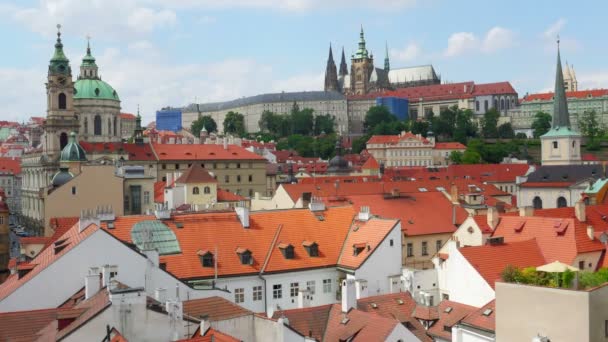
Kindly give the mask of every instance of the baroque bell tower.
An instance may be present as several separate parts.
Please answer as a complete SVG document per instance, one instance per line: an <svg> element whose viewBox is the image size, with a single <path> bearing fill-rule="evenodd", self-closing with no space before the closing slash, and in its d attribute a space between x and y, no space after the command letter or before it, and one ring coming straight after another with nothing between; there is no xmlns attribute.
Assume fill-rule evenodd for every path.
<svg viewBox="0 0 608 342"><path fill-rule="evenodd" d="M54 54L51 59L49 65L46 87L47 97L47 117L44 126L43 152L50 156L56 156L67 145L70 132L77 132L79 128L78 120L75 113L73 100L74 90L74 86L71 69L68 58L64 54L60 31L61 25L57 25L58 31Z"/></svg>
<svg viewBox="0 0 608 342"><path fill-rule="evenodd" d="M350 91L355 94L366 94L369 90L369 80L374 67L373 60L373 55L369 54L366 45L363 28L361 26L360 39L357 52L352 57L351 62Z"/></svg>

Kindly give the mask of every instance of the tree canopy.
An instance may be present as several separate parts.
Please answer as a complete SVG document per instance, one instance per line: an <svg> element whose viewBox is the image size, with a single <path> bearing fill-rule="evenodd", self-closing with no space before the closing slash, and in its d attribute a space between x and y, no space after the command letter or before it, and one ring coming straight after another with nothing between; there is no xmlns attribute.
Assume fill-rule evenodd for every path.
<svg viewBox="0 0 608 342"><path fill-rule="evenodd" d="M383 106L372 106L367 112L365 116L364 123L364 127L366 132L373 132L377 125L384 123L388 123L393 122L398 120L393 114L391 114L387 107Z"/></svg>
<svg viewBox="0 0 608 342"><path fill-rule="evenodd" d="M210 133L212 132L216 132L217 130L217 124L214 119L210 116L201 116L201 117L194 121L191 126L191 131L194 136L198 137L203 127Z"/></svg>
<svg viewBox="0 0 608 342"><path fill-rule="evenodd" d="M534 119L531 125L533 132L533 137L538 138L543 135L547 133L551 127L552 118L551 115L545 112L540 111L535 114Z"/></svg>
<svg viewBox="0 0 608 342"><path fill-rule="evenodd" d="M229 134L234 134L240 136L245 135L245 125L244 118L243 114L237 112L229 111L227 114L223 123L224 133Z"/></svg>
<svg viewBox="0 0 608 342"><path fill-rule="evenodd" d="M599 118L595 110L585 111L578 119L578 125L582 135L587 138L587 142L586 146L587 150L599 150L602 136L606 133L606 129L604 124L600 122Z"/></svg>
<svg viewBox="0 0 608 342"><path fill-rule="evenodd" d="M498 122L500 114L494 107L485 113L483 117L480 121L481 130L483 138L498 138Z"/></svg>

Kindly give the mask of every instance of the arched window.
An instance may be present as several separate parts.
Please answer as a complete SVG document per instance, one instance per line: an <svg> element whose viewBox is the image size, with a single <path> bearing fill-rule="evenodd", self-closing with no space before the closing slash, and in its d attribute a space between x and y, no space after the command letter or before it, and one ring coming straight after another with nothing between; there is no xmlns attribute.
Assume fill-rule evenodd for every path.
<svg viewBox="0 0 608 342"><path fill-rule="evenodd" d="M58 108L61 109L66 109L67 105L67 99L65 94L64 93L60 93L58 97Z"/></svg>
<svg viewBox="0 0 608 342"><path fill-rule="evenodd" d="M67 145L68 141L68 137L67 133L64 132L60 134L60 149L63 150L63 148Z"/></svg>
<svg viewBox="0 0 608 342"><path fill-rule="evenodd" d="M503 110L505 105L504 103L504 99L501 99L500 104L501 102L500 109Z"/></svg>
<svg viewBox="0 0 608 342"><path fill-rule="evenodd" d="M533 205L534 209L542 209L542 199L538 196L536 196L533 200Z"/></svg>
<svg viewBox="0 0 608 342"><path fill-rule="evenodd" d="M115 116L113 119L113 135L116 136L117 136L117 121Z"/></svg>
<svg viewBox="0 0 608 342"><path fill-rule="evenodd" d="M108 136L111 135L112 131L112 122L110 118L108 118L108 127L107 134Z"/></svg>
<svg viewBox="0 0 608 342"><path fill-rule="evenodd" d="M98 135L97 136L101 135L101 119L100 115L96 115L94 118L94 135Z"/></svg>
<svg viewBox="0 0 608 342"><path fill-rule="evenodd" d="M484 112L487 112L488 110L488 100L484 100Z"/></svg>
<svg viewBox="0 0 608 342"><path fill-rule="evenodd" d="M193 195L198 195L199 193L199 188L197 187L193 187L192 192Z"/></svg>
<svg viewBox="0 0 608 342"><path fill-rule="evenodd" d="M498 110L498 101L496 98L494 101L494 108Z"/></svg>
<svg viewBox="0 0 608 342"><path fill-rule="evenodd" d="M88 134L88 118L86 117L84 118L83 127L84 125L83 130L85 135Z"/></svg>
<svg viewBox="0 0 608 342"><path fill-rule="evenodd" d="M557 208L567 207L567 202L565 198L562 196L560 196L557 200Z"/></svg>
<svg viewBox="0 0 608 342"><path fill-rule="evenodd" d="M210 194L210 188L209 186L205 186L204 189L204 194Z"/></svg>

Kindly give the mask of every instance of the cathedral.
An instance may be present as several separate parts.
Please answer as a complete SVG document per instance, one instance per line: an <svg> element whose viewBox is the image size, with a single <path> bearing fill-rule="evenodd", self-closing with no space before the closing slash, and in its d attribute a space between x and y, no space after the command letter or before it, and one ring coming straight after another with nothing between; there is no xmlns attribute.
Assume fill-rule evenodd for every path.
<svg viewBox="0 0 608 342"><path fill-rule="evenodd" d="M330 46L325 75L325 82L324 87L325 91L336 91L350 95L358 95L384 91L399 88L427 85L440 84L441 80L435 71L432 65L426 65L414 67L391 69L387 46L385 50L384 68L378 68L374 66L374 55L367 50L363 28L361 28L360 37L357 50L351 57L351 65L349 73L343 48L342 52L340 66L338 71L335 63L333 57L332 47Z"/></svg>
<svg viewBox="0 0 608 342"><path fill-rule="evenodd" d="M74 82L69 60L64 53L60 30L58 31L53 55L49 63L46 86L47 102L47 114L43 126L43 132L40 146L24 154L22 158L22 223L31 228L41 228L46 189L52 188L55 179L60 169L61 153L71 140L94 142L121 142L120 100L116 91L107 83L101 79L96 61L91 52L90 44L87 43L86 53L80 66L80 74Z"/></svg>

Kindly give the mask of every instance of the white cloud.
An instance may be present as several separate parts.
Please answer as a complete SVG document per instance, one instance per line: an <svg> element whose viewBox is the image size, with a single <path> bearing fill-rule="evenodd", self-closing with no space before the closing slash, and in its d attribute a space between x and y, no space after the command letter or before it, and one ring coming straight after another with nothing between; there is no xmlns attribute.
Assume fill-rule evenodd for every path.
<svg viewBox="0 0 608 342"><path fill-rule="evenodd" d="M44 69L38 69L0 68L0 87L3 91L0 94L0 100L3 104L0 108L0 116L5 120L26 121L29 116L46 116L46 110L45 81L46 73Z"/></svg>
<svg viewBox="0 0 608 342"><path fill-rule="evenodd" d="M598 71L591 73L582 73L577 75L578 87L580 89L589 89L608 88L608 70L601 70L603 71Z"/></svg>
<svg viewBox="0 0 608 342"><path fill-rule="evenodd" d="M486 33L481 49L485 52L491 53L502 49L506 49L515 46L515 37L512 31L498 26L491 29Z"/></svg>
<svg viewBox="0 0 608 342"><path fill-rule="evenodd" d="M555 41L557 38L557 36L565 25L566 24L566 20L564 18L560 18L555 22L548 27L543 33L543 36L547 39Z"/></svg>
<svg viewBox="0 0 608 342"><path fill-rule="evenodd" d="M277 80L272 82L271 90L275 92L288 91L300 91L307 90L305 91L319 90L323 90L324 73L317 73L315 74L302 74L298 75L282 80Z"/></svg>
<svg viewBox="0 0 608 342"><path fill-rule="evenodd" d="M149 32L158 27L170 26L174 24L176 20L176 16L175 12L168 10L164 10L156 11L149 8L135 8L132 13L130 13L127 19L127 25L137 32Z"/></svg>
<svg viewBox="0 0 608 342"><path fill-rule="evenodd" d="M402 49L390 49L390 57L398 61L405 62L409 62L419 57L422 53L422 49L418 44L414 42L410 42L409 44Z"/></svg>
<svg viewBox="0 0 608 342"><path fill-rule="evenodd" d="M214 0L144 0L146 3L165 6L174 9L195 8L215 10L224 9L247 8L277 10L295 12L299 12L332 9L342 9L347 6L350 8L359 8L380 11L409 8L414 6L420 1L416 0L377 0L373 1L361 0L224 0L220 1Z"/></svg>
<svg viewBox="0 0 608 342"><path fill-rule="evenodd" d="M451 57L456 56L472 51L477 50L479 46L479 42L473 33L467 32L459 32L451 35L448 40L448 46L444 53L445 57Z"/></svg>

